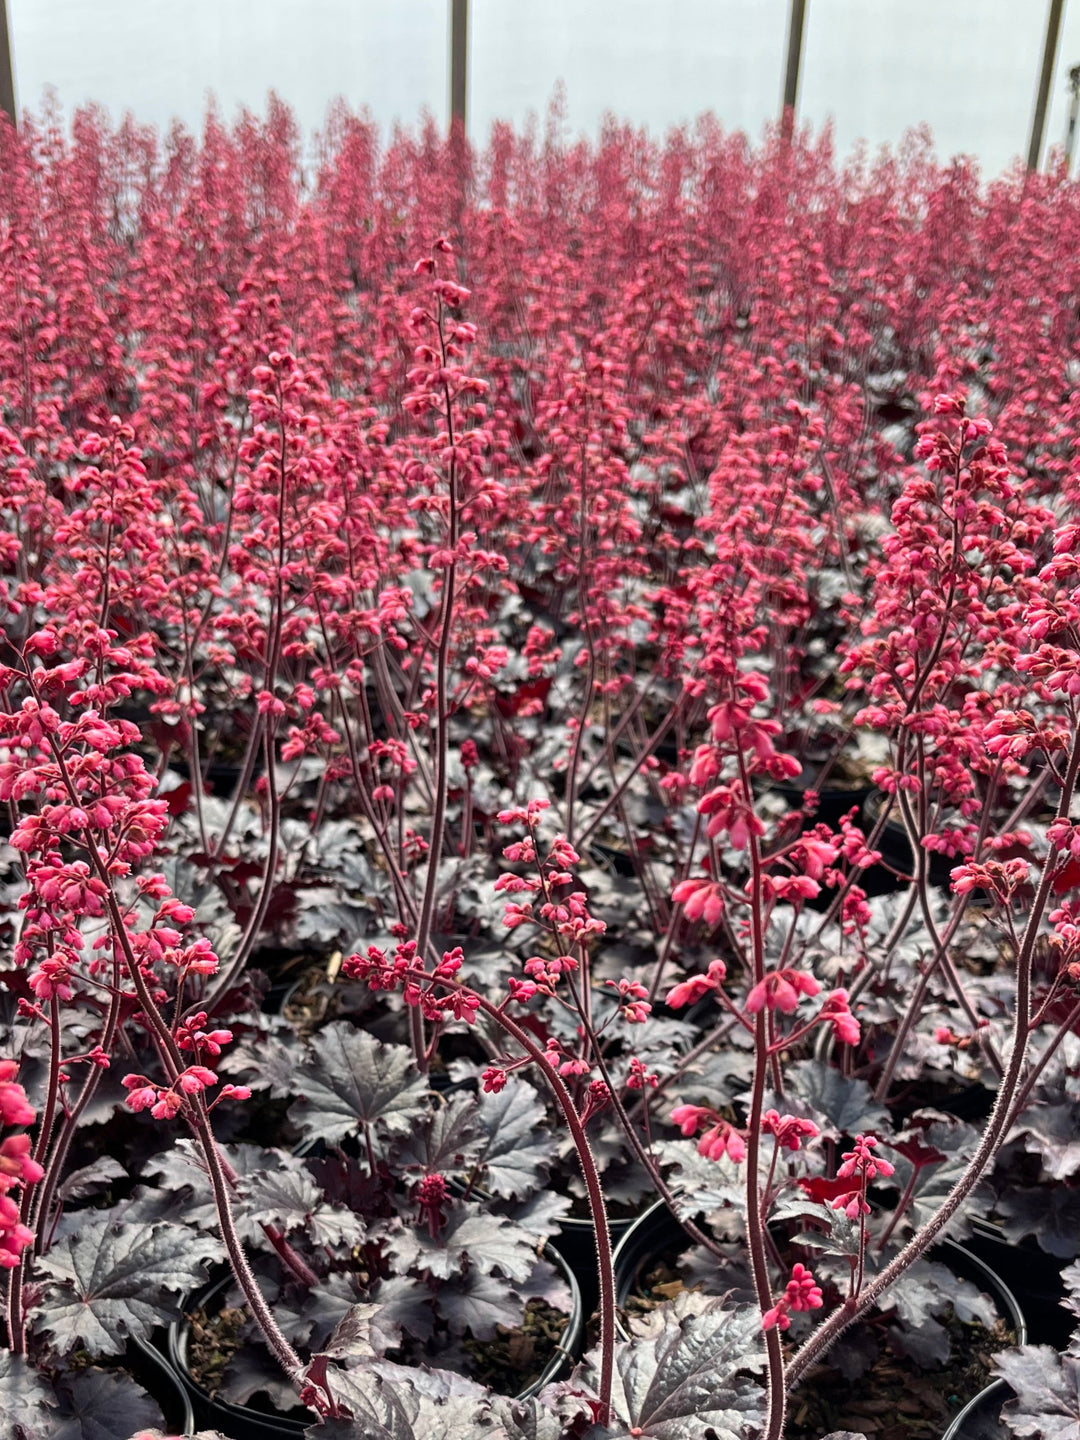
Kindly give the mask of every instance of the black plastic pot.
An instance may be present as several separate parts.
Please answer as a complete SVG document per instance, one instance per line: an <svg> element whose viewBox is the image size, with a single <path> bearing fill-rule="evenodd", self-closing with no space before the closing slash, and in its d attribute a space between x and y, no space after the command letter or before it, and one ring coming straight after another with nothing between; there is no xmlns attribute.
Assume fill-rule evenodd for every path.
<svg viewBox="0 0 1080 1440"><path fill-rule="evenodd" d="M561 1223L557 1236L557 1248L572 1270L578 1282L585 1316L591 1316L599 1303L599 1290L593 1221L586 1217L568 1217ZM608 1231L612 1247L616 1249L630 1229L637 1223L637 1217L613 1218L609 1216Z"/></svg>
<svg viewBox="0 0 1080 1440"><path fill-rule="evenodd" d="M1013 1395L1010 1387L1002 1380L997 1380L976 1395L958 1414L944 1433L942 1440L1010 1440L1010 1433L1000 1418L1002 1406Z"/></svg>
<svg viewBox="0 0 1080 1440"><path fill-rule="evenodd" d="M592 854L597 857L612 870L614 874L624 877L633 877L637 872L633 857L627 851L599 842L594 841L589 843L589 849Z"/></svg>
<svg viewBox="0 0 1080 1440"><path fill-rule="evenodd" d="M195 1431L194 1415L187 1391L163 1351L148 1341L133 1337L128 1346L127 1367L133 1377L146 1391L161 1409L168 1434L189 1435ZM159 1332L162 1341L166 1338Z"/></svg>
<svg viewBox="0 0 1080 1440"><path fill-rule="evenodd" d="M914 873L915 857L903 824L898 820L890 818L885 824L874 845L888 864L908 877ZM961 860L930 850L927 854L927 877L930 885L947 890L951 884L951 871ZM884 799L883 792L873 789L863 803L863 831L869 835L877 822ZM871 867L870 875L879 868L887 875L891 873L882 867ZM900 883L890 875L894 889Z"/></svg>
<svg viewBox="0 0 1080 1440"><path fill-rule="evenodd" d="M217 1429L236 1440L294 1440L316 1421L312 1413L303 1419L299 1407L290 1414L272 1412L211 1397L192 1376L187 1361L190 1327L185 1317L169 1326L165 1352L191 1401L196 1419L201 1426ZM539 1377L515 1398L524 1399L533 1396L553 1381L580 1355L584 1333L585 1313L576 1277L563 1257L552 1245L545 1245L542 1256L557 1269L567 1284L571 1295L570 1315L559 1345ZM185 1299L184 1311L220 1307L233 1283L232 1274L228 1272Z"/></svg>
<svg viewBox="0 0 1080 1440"><path fill-rule="evenodd" d="M293 1440L318 1419L312 1411L306 1420L213 1398L195 1379L188 1366L188 1349L191 1331L185 1314L169 1326L166 1341L166 1353L189 1398L198 1427L216 1429L235 1440ZM209 1308L213 1310L222 1308L227 1294L233 1282L231 1273L226 1273L199 1290L184 1298L183 1311Z"/></svg>
<svg viewBox="0 0 1080 1440"><path fill-rule="evenodd" d="M243 776L243 767L239 764L231 762L212 760L209 764L203 766L203 777L205 786L213 796L223 799L232 799ZM170 763L170 768L174 770L185 780L190 781L191 771L188 762L182 758L174 758ZM264 760L259 756L253 766L249 784L261 775L264 768Z"/></svg>
<svg viewBox="0 0 1080 1440"><path fill-rule="evenodd" d="M678 1244L689 1245L685 1232L661 1200L636 1221L620 1243L614 1256L616 1303L620 1310L626 1305L643 1262ZM946 1239L936 1243L929 1253L962 1278L971 1280L992 1296L1000 1313L1014 1332L1015 1344L1025 1344L1028 1338L1027 1322L1019 1303L1006 1283L991 1266L965 1246ZM1002 1405L1011 1395L1010 1386L997 1379L975 1395L950 1424L941 1440L998 1440L1003 1433L985 1426L997 1420ZM620 1326L624 1339L628 1333Z"/></svg>
<svg viewBox="0 0 1080 1440"><path fill-rule="evenodd" d="M836 830L841 818L855 808L858 812L856 818L862 814L864 805L874 789L869 786L840 787L827 785L818 794L818 804L813 814L806 821L806 828L822 822ZM774 781L754 783L755 792L761 795L775 795L782 799L791 810L800 808L803 804L806 790L814 788L811 774L807 779L794 783Z"/></svg>
<svg viewBox="0 0 1080 1440"><path fill-rule="evenodd" d="M1028 1320L1029 1343L1046 1344L1063 1351L1069 1343L1076 1319L1060 1305L1065 1293L1061 1280L1061 1268L1067 1262L1047 1253L1030 1237L1018 1242L1009 1240L999 1226L977 1219L972 1224L972 1234L964 1240L964 1246L988 1265L1016 1296L1021 1309Z"/></svg>

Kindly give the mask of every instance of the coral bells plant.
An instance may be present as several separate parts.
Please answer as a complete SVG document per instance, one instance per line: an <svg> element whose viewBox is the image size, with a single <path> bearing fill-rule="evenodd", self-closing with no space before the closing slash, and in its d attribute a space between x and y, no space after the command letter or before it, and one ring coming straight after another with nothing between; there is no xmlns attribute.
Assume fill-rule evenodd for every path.
<svg viewBox="0 0 1080 1440"><path fill-rule="evenodd" d="M1076 190L1064 174L980 183L965 164L938 167L920 140L880 162L837 166L825 140L771 135L755 149L706 121L659 144L610 124L594 146L496 128L487 150L403 131L383 150L372 127L335 105L308 166L291 116L274 100L266 116L167 137L91 114L0 128L0 878L4 950L0 968L0 1404L18 1438L160 1432L163 1418L126 1372L129 1350L171 1323L199 1326L224 1364L191 1383L329 1436L799 1437L809 1393L835 1358L872 1388L879 1363L940 1368L966 1324L995 1322L987 1297L948 1272L939 1242L980 1219L1064 1262L1080 1256L1079 1156L1071 1139L1080 1031L1080 723ZM682 1228L681 1291L620 1335L613 1232L659 1199ZM578 1356L559 1244L576 1252L596 1343ZM1031 1414L1030 1355L999 1362Z"/></svg>

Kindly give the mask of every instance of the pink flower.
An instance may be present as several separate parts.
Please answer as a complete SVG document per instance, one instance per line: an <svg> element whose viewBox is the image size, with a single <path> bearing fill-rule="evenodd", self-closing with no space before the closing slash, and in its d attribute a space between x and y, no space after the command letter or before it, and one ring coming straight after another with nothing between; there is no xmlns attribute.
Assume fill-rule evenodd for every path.
<svg viewBox="0 0 1080 1440"><path fill-rule="evenodd" d="M58 956L44 957L37 969L29 978L29 986L39 1000L55 998L65 1001L72 999L74 992L71 983L71 972L64 960Z"/></svg>
<svg viewBox="0 0 1080 1440"><path fill-rule="evenodd" d="M171 1119L179 1112L182 1103L181 1096L173 1090L159 1092L157 1101L151 1108L151 1116L156 1119Z"/></svg>
<svg viewBox="0 0 1080 1440"><path fill-rule="evenodd" d="M629 1023L644 1023L648 1018L652 1008L648 1000L648 989L640 983L623 978L617 982L609 980L605 983L619 991L619 1010Z"/></svg>
<svg viewBox="0 0 1080 1440"><path fill-rule="evenodd" d="M583 1058L577 1057L571 1057L559 1063L558 1070L559 1074L564 1077L576 1077L589 1074L591 1069L589 1062Z"/></svg>
<svg viewBox="0 0 1080 1440"><path fill-rule="evenodd" d="M0 1085L0 1121L4 1126L32 1124L36 1113L28 1100L22 1086L11 1081L2 1081Z"/></svg>
<svg viewBox="0 0 1080 1440"><path fill-rule="evenodd" d="M840 1195L829 1202L831 1207L846 1215L849 1219L854 1220L859 1218L860 1214L869 1214L871 1208L865 1199L862 1190L854 1190Z"/></svg>
<svg viewBox="0 0 1080 1440"><path fill-rule="evenodd" d="M699 975L678 983L667 993L666 1004L671 1008L681 1008L686 1005L694 1003L707 993L718 990L726 977L726 967L722 960L717 959L711 962L705 975Z"/></svg>
<svg viewBox="0 0 1080 1440"><path fill-rule="evenodd" d="M203 1090L217 1084L218 1077L214 1072L205 1067L196 1065L189 1067L179 1075L177 1082L184 1093L191 1094L199 1093Z"/></svg>
<svg viewBox="0 0 1080 1440"><path fill-rule="evenodd" d="M154 1086L147 1084L139 1084L130 1089L125 1104L135 1112L151 1108L157 1103L158 1093ZM126 1077L130 1079L134 1077Z"/></svg>
<svg viewBox="0 0 1080 1440"><path fill-rule="evenodd" d="M712 1119L715 1112L706 1107L687 1105L680 1105L673 1110L670 1117L671 1121L680 1128L682 1134L688 1137L696 1134L702 1124Z"/></svg>
<svg viewBox="0 0 1080 1440"><path fill-rule="evenodd" d="M659 1084L659 1076L654 1072L650 1072L644 1062L635 1056L630 1058L629 1071L626 1081L627 1088L633 1090L640 1090L648 1086L654 1088Z"/></svg>
<svg viewBox="0 0 1080 1440"><path fill-rule="evenodd" d="M704 1133L698 1141L697 1150L704 1158L716 1161L722 1158L725 1154L736 1164L745 1159L746 1149L743 1137L727 1122L722 1121Z"/></svg>
<svg viewBox="0 0 1080 1440"><path fill-rule="evenodd" d="M21 1134L7 1137L0 1145L0 1177L6 1176L21 1180L25 1183L35 1183L42 1178L44 1172L42 1166L30 1157L31 1141L29 1135Z"/></svg>
<svg viewBox="0 0 1080 1440"><path fill-rule="evenodd" d="M0 1234L0 1267L12 1269L17 1265L22 1251L34 1241L34 1233L22 1223L16 1223L13 1227Z"/></svg>
<svg viewBox="0 0 1080 1440"><path fill-rule="evenodd" d="M851 1013L846 989L838 988L828 996L817 1018L832 1025L835 1038L841 1043L855 1046L860 1042L861 1032L859 1022Z"/></svg>
<svg viewBox="0 0 1080 1440"><path fill-rule="evenodd" d="M539 992L539 988L534 982L521 980L516 977L508 977L507 986L510 993L510 998L521 1004L526 1004Z"/></svg>
<svg viewBox="0 0 1080 1440"><path fill-rule="evenodd" d="M894 1173L894 1167L882 1158L873 1155L872 1151L877 1144L876 1137L859 1134L856 1138L853 1151L843 1153L843 1163L837 1171L837 1178L849 1178L860 1173L868 1183L879 1175L888 1177Z"/></svg>
<svg viewBox="0 0 1080 1440"><path fill-rule="evenodd" d="M764 1133L775 1136L780 1147L792 1151L797 1151L800 1147L802 1140L815 1138L820 1133L816 1125L808 1120L788 1115L781 1116L775 1109L770 1109L762 1116L762 1129Z"/></svg>
<svg viewBox="0 0 1080 1440"><path fill-rule="evenodd" d="M804 835L787 854L786 858L790 864L800 865L807 876L814 880L819 880L823 878L826 868L832 865L839 855L839 847L814 835Z"/></svg>
<svg viewBox="0 0 1080 1440"><path fill-rule="evenodd" d="M749 1013L755 1013L763 1008L777 1009L786 1014L794 1013L801 995L814 996L821 990L820 983L809 973L788 968L770 973L750 989L745 1004L745 1010Z"/></svg>
<svg viewBox="0 0 1080 1440"><path fill-rule="evenodd" d="M785 1331L790 1325L790 1320L786 1312L786 1308L781 1302L774 1307L762 1313L762 1330L766 1331L777 1327Z"/></svg>
<svg viewBox="0 0 1080 1440"><path fill-rule="evenodd" d="M741 786L722 785L709 792L699 803L698 812L711 817L705 831L711 839L727 831L729 843L736 850L745 849L751 836L760 836L764 834L764 824L745 799Z"/></svg>
<svg viewBox="0 0 1080 1440"><path fill-rule="evenodd" d="M693 1136L704 1125L710 1126L701 1137L697 1146L698 1153L709 1159L718 1160L726 1154L736 1164L745 1158L746 1150L744 1138L731 1124L709 1107L682 1105L672 1110L671 1121L678 1126L685 1137Z"/></svg>
<svg viewBox="0 0 1080 1440"><path fill-rule="evenodd" d="M762 1330L768 1330L775 1327L785 1331L790 1326L789 1311L806 1311L823 1307L823 1294L810 1271L799 1262L792 1267L791 1277L782 1295L773 1308L762 1314Z"/></svg>
<svg viewBox="0 0 1080 1440"><path fill-rule="evenodd" d="M480 1003L477 998L460 990L456 990L442 998L439 1002L439 1008L445 1013L451 1014L455 1019L464 1021L469 1024L474 1023Z"/></svg>
<svg viewBox="0 0 1080 1440"><path fill-rule="evenodd" d="M771 896L800 905L805 899L812 899L821 893L821 888L817 881L806 876L764 876L763 888L767 896Z"/></svg>

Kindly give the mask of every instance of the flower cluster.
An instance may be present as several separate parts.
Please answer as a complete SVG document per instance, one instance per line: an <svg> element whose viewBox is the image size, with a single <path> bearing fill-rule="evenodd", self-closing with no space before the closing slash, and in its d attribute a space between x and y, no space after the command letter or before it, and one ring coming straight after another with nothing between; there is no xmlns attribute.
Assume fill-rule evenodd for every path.
<svg viewBox="0 0 1080 1440"><path fill-rule="evenodd" d="M11 1269L18 1264L21 1252L34 1241L34 1234L24 1222L24 1211L13 1197L25 1194L27 1187L39 1181L45 1172L31 1153L31 1137L24 1133L5 1137L0 1143L0 1267ZM29 1103L24 1090L14 1079L19 1069L15 1060L0 1061L0 1123L7 1127L33 1124L35 1112Z"/></svg>
<svg viewBox="0 0 1080 1440"><path fill-rule="evenodd" d="M702 1131L697 1146L698 1153L709 1160L719 1160L725 1156L737 1163L745 1159L746 1145L744 1136L729 1122L708 1106L679 1105L671 1113L671 1122L678 1126L684 1136L693 1136Z"/></svg>
<svg viewBox="0 0 1080 1440"><path fill-rule="evenodd" d="M792 1267L791 1276L782 1294L772 1308L764 1312L762 1319L762 1329L766 1331L773 1328L787 1330L790 1325L789 1311L801 1312L823 1307L823 1292L814 1279L813 1274L799 1262Z"/></svg>
<svg viewBox="0 0 1080 1440"><path fill-rule="evenodd" d="M856 1187L838 1195L830 1201L833 1208L843 1213L850 1219L856 1219L871 1212L866 1197L867 1185L878 1177L889 1177L895 1172L891 1163L872 1153L877 1143L875 1136L856 1135L853 1151L843 1152L842 1162L837 1172L837 1180L857 1180Z"/></svg>

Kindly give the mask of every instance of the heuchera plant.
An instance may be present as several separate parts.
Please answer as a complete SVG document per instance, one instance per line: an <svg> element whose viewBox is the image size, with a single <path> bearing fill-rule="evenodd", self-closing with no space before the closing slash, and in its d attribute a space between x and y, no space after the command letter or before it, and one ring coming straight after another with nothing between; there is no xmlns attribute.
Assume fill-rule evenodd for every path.
<svg viewBox="0 0 1080 1440"><path fill-rule="evenodd" d="M791 1395L843 1334L848 1368L871 1364L870 1312L886 1315L899 1353L930 1367L949 1355L949 1319L993 1321L985 1295L949 1273L931 1246L979 1215L1067 1262L1080 1254L1075 1114L1080 1043L1080 823L1071 811L1080 765L1080 526L1077 194L1064 173L981 182L964 163L938 167L920 140L875 163L835 164L827 139L768 137L757 150L706 121L660 145L609 124L594 147L497 128L483 153L427 130L379 150L373 128L336 106L306 175L292 118L275 100L266 117L158 137L93 113L0 129L0 805L4 806L0 1216L3 1316L0 1403L19 1436L154 1433L162 1417L118 1365L130 1341L148 1340L219 1267L247 1318L224 1393L308 1413L314 1436L781 1437ZM469 1378L480 1346L567 1293L539 1248L578 1221L595 1241L596 1345L568 1377L525 1401ZM609 1219L660 1198L686 1230L690 1287L619 1339ZM1071 1355L1000 1360L1018 1393L1014 1430L1032 1434L1034 1366L1068 1417ZM270 1005L283 959L309 961L293 1003Z"/></svg>

